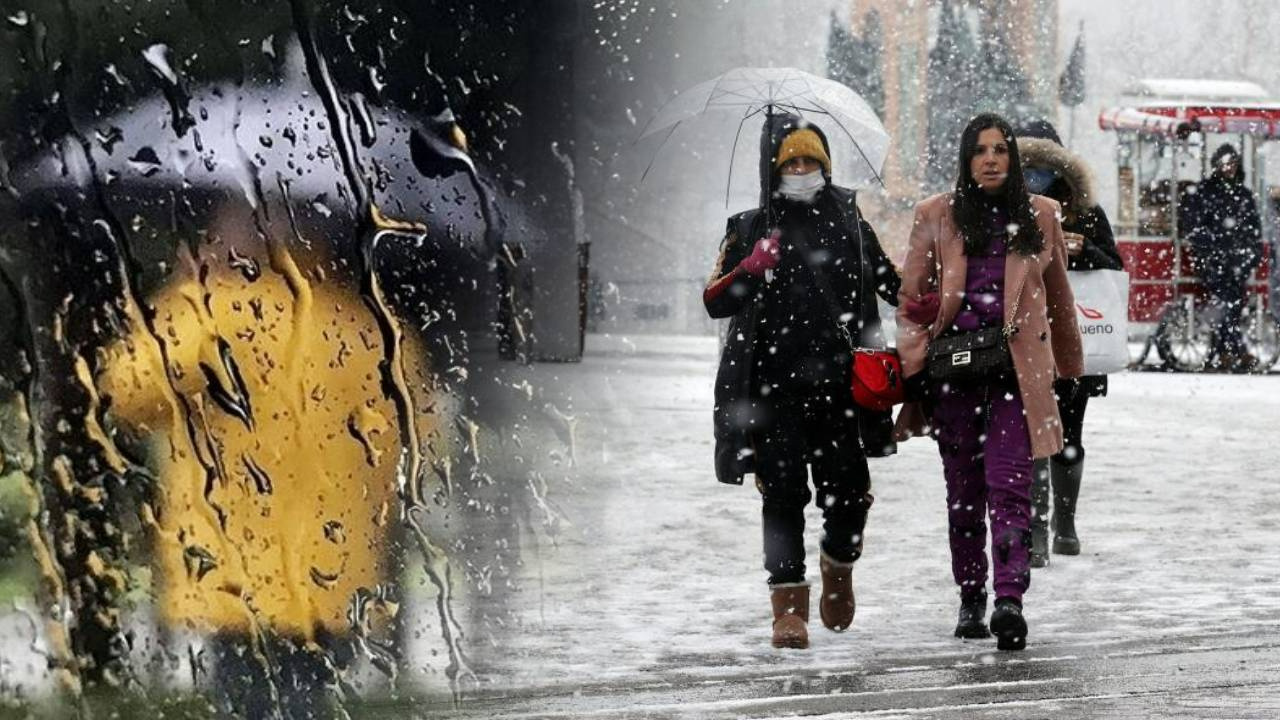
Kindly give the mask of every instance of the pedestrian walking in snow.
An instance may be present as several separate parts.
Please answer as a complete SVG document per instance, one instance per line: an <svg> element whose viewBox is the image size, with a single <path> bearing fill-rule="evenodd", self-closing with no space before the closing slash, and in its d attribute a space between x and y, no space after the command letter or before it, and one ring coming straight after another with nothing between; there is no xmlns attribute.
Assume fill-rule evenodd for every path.
<svg viewBox="0 0 1280 720"><path fill-rule="evenodd" d="M739 485L745 473L754 473L763 504L764 563L772 596L774 647L808 647L809 588L806 578L803 510L811 498L809 471L824 520L821 555L822 594L819 607L824 626L839 632L850 626L856 609L851 571L862 550L862 536L872 498L866 457L893 453L890 416L856 407L851 399L850 341L844 338L842 326L864 345L881 345L876 294L895 304L900 280L870 225L859 215L854 192L831 184L830 147L822 130L791 114L770 114L762 131L760 154L761 206L729 218L718 262L703 295L708 313L714 318L731 318L715 386L716 471L719 481Z"/></svg>
<svg viewBox="0 0 1280 720"><path fill-rule="evenodd" d="M1254 275L1262 259L1261 222L1255 195L1248 187L1239 152L1230 143L1223 143L1212 156L1212 175L1191 194L1180 219L1193 253L1196 267L1212 296L1217 322L1206 366L1232 372L1250 372L1259 360L1250 354L1245 347L1240 327L1249 281Z"/></svg>
<svg viewBox="0 0 1280 720"><path fill-rule="evenodd" d="M1107 216L1097 201L1090 170L1082 158L1063 147L1054 126L1041 120L1018 130L1019 150L1028 188L1031 192L1044 195L1060 203L1069 270L1124 269ZM1055 384L1059 413L1063 426L1065 448L1050 458L1036 460L1032 492L1033 503L1031 565L1035 569L1049 563L1049 529L1053 528L1052 551L1057 554L1079 555L1080 545L1075 526L1075 517L1084 466L1085 451L1082 436L1085 411L1090 398L1106 396L1109 382L1104 374L1081 377L1079 384L1061 379ZM1052 523L1049 516L1051 495L1053 508Z"/></svg>
<svg viewBox="0 0 1280 720"><path fill-rule="evenodd" d="M1028 194L1012 128L999 116L984 113L971 120L961 135L958 174L954 191L930 197L917 205L899 300L897 342L910 399L898 417L895 435L900 440L934 428L946 479L952 571L962 599L955 636L967 638L997 637L1000 650L1024 649L1028 630L1021 603L1029 582L1032 458L1048 457L1063 450L1063 430L1053 392L1055 378L1078 378L1084 361L1067 272L1066 250L1056 201ZM988 513L991 519L993 580L996 602L989 629L985 625L988 565L986 542Z"/></svg>

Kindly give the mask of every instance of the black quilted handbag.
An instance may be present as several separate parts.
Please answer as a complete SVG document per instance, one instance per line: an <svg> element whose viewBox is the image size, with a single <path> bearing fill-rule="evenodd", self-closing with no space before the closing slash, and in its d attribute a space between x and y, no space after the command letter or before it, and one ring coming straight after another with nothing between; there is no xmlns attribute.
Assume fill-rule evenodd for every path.
<svg viewBox="0 0 1280 720"><path fill-rule="evenodd" d="M949 383L971 383L997 380L1001 377L1012 375L1014 371L1008 340L1017 330L1012 319L1005 326L992 327L935 338L929 343L926 353L926 365L931 381ZM1025 276L1014 296L1015 300L1009 318L1016 318L1020 296L1025 284Z"/></svg>
<svg viewBox="0 0 1280 720"><path fill-rule="evenodd" d="M930 379L936 382L965 383L993 380L1011 373L1013 368L1008 342L1009 327L992 327L938 338L929 343L927 354L927 366Z"/></svg>

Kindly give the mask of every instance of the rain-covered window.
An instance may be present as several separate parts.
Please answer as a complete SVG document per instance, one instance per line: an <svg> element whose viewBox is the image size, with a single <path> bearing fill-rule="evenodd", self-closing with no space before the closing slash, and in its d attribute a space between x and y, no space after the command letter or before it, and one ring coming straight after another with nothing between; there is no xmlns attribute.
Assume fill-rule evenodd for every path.
<svg viewBox="0 0 1280 720"><path fill-rule="evenodd" d="M476 688L495 637L517 623L503 605L529 543L537 547L556 522L547 497L571 465L571 404L535 375L537 362L577 360L581 353L578 267L586 245L573 234L573 159L567 138L528 97L568 97L550 82L558 53L532 53L521 45L572 20L576 9L539 14L531 4L264 2L67 2L5 1L0 64L2 147L0 214L0 533L0 637L4 703L83 697L92 713L160 696L249 717L328 715L343 704L413 686L446 703Z"/></svg>

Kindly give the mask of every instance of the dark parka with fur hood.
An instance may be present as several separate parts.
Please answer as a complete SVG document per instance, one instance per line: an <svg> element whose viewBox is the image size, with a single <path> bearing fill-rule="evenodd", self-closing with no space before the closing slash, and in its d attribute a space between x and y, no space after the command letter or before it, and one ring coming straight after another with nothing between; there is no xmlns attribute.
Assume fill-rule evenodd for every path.
<svg viewBox="0 0 1280 720"><path fill-rule="evenodd" d="M1210 178L1201 183L1184 207L1180 221L1193 250L1197 271L1216 294L1233 296L1241 284L1255 272L1262 259L1262 227L1256 199L1246 180L1245 170L1238 151L1231 144L1222 144L1212 156L1213 173ZM1228 156L1234 157L1237 167L1235 176L1228 180L1219 169Z"/></svg>
<svg viewBox="0 0 1280 720"><path fill-rule="evenodd" d="M774 201L778 176L772 166L785 136L800 126L815 130L830 156L829 142L821 130L790 114L771 115L761 132L760 151L761 206L729 217L719 258L703 296L709 316L730 319L714 390L715 467L718 481L741 485L744 474L755 472L750 445L750 429L759 416L759 392L753 377L756 328L764 299L763 280L737 269L738 264L750 254L757 240L766 235L773 212L765 212ZM864 289L838 300L857 318L849 326L862 346L881 347L883 343L875 295L896 305L900 278L873 231L857 209L855 192L831 184L831 178L813 203L819 212L841 219L844 242L840 244L848 258L855 287ZM861 444L869 457L893 454L891 414L857 410ZM863 256L859 263L859 245Z"/></svg>
<svg viewBox="0 0 1280 720"><path fill-rule="evenodd" d="M1079 234L1085 238L1082 251L1076 255L1068 255L1068 271L1105 269L1112 270L1125 270L1108 218L1099 204L1091 173L1084 160L1061 145L1051 128L1045 132L1026 131L1018 136L1019 151L1023 168L1040 168L1054 171L1058 176L1043 194L1063 204L1062 231ZM1085 376L1080 379L1080 390L1092 396L1101 396L1107 393L1107 376Z"/></svg>

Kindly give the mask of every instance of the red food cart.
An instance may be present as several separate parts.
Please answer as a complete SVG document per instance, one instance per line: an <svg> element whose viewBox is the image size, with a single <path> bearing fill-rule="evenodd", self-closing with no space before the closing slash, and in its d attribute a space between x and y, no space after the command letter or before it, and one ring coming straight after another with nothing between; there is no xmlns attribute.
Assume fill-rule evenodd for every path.
<svg viewBox="0 0 1280 720"><path fill-rule="evenodd" d="M1100 128L1117 133L1118 205L1114 225L1118 247L1131 276L1129 307L1130 333L1146 341L1134 364L1143 363L1153 348L1168 368L1192 371L1204 369L1214 325L1213 306L1208 303L1179 224L1179 208L1211 172L1210 155L1223 142L1232 142L1240 151L1247 180L1257 199L1265 226L1274 223L1265 206L1270 195L1266 186L1263 149L1268 141L1280 139L1280 102L1272 102L1261 86L1246 82L1187 80L1141 80L1127 92L1130 104L1104 110L1099 117ZM1242 327L1248 351L1259 359L1255 371L1264 371L1275 365L1280 354L1280 325L1269 301L1268 274L1275 247L1264 239L1262 266L1251 281Z"/></svg>

